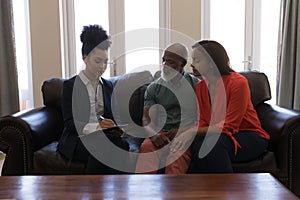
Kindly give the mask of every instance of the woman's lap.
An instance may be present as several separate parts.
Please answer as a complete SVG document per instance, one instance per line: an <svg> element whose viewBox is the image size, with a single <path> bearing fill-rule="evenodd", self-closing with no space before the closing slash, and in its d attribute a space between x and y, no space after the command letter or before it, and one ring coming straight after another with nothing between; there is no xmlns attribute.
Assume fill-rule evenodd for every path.
<svg viewBox="0 0 300 200"><path fill-rule="evenodd" d="M264 139L259 136L254 132L250 131L241 131L234 135L235 138L241 146L238 150L236 156L234 153L234 144L228 135L222 134L218 135L216 134L211 136L203 137L197 136L192 144L192 159L195 163L197 167L200 171L207 172L232 172L231 162L243 162L255 159L259 156L267 149L268 141Z"/></svg>

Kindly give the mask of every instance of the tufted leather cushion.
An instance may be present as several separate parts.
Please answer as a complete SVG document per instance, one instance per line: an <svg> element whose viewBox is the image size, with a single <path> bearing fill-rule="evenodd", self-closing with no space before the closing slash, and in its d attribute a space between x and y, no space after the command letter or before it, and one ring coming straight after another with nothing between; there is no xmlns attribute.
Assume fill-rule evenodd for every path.
<svg viewBox="0 0 300 200"><path fill-rule="evenodd" d="M141 85L149 83L153 81L153 77L151 73L148 71L143 71L139 72L134 72L118 76L112 77L107 80L110 80L115 86L117 83L121 83L121 85L125 85L129 87L133 87L138 88L135 86L141 86Z"/></svg>
<svg viewBox="0 0 300 200"><path fill-rule="evenodd" d="M271 99L271 92L269 82L267 77L264 73L260 72L253 70L255 71L248 71L238 72L242 75L247 78L249 85L251 93L251 99L254 107L256 108L258 105L263 103Z"/></svg>
<svg viewBox="0 0 300 200"><path fill-rule="evenodd" d="M45 106L48 106L53 107L56 109L61 110L61 103L62 87L64 79L60 78L51 78L44 81L41 90L42 90L43 102Z"/></svg>
<svg viewBox="0 0 300 200"><path fill-rule="evenodd" d="M232 163L233 168L234 172L238 173L242 173L261 172L274 172L277 170L276 163L274 155L274 153L269 151L266 151L260 156L256 159L248 162Z"/></svg>
<svg viewBox="0 0 300 200"><path fill-rule="evenodd" d="M144 84L148 84L153 81L153 77L151 73L148 71L143 71L139 72L135 72L109 78L108 80L112 81L112 82L118 89L121 96L121 91L125 92L132 88L133 88L137 89L139 86L143 86ZM45 80L41 88L43 98L43 102L45 106L48 106L53 107L59 110L61 110L61 101L62 89L63 83L65 79L61 78L51 78L46 80Z"/></svg>
<svg viewBox="0 0 300 200"><path fill-rule="evenodd" d="M148 71L144 71L140 72L136 72L127 74L120 76L110 78L114 85L114 102L112 108L115 120L120 123L124 123L129 124L133 122L136 124L141 125L143 110L144 99L145 85L147 85L153 81L153 75Z"/></svg>
<svg viewBox="0 0 300 200"><path fill-rule="evenodd" d="M72 174L84 174L85 165L81 163L71 162L69 162L65 159L56 151L58 142L54 142L50 144L39 150L34 153L34 170L33 174L38 175L47 175Z"/></svg>
<svg viewBox="0 0 300 200"><path fill-rule="evenodd" d="M250 71L247 71L237 72L242 75L246 78L247 78L249 86L251 93L251 99L253 104L255 108L260 104L271 99L271 92L268 79L266 75L264 73L254 70L248 70ZM161 71L157 71L154 75L154 79L156 79L160 77L161 75Z"/></svg>

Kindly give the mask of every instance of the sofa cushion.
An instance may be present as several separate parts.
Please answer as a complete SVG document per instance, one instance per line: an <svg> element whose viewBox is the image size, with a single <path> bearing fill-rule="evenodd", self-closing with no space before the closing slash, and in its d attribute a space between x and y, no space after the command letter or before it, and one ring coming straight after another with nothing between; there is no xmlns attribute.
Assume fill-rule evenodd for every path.
<svg viewBox="0 0 300 200"><path fill-rule="evenodd" d="M72 161L74 162L69 162L61 156L61 154L57 152L57 146L58 142L54 142L50 144L39 150L34 153L33 164L33 170L31 174L38 175L55 175L74 174L84 174L85 164Z"/></svg>
<svg viewBox="0 0 300 200"><path fill-rule="evenodd" d="M266 172L275 172L278 170L277 167L275 159L274 153L269 151L267 151L262 154L262 155L255 159L251 161L241 162L237 163L237 162L232 163L233 171L236 173L241 173ZM197 173L197 169L195 163L192 161L189 168L188 173L194 174L192 173Z"/></svg>
<svg viewBox="0 0 300 200"><path fill-rule="evenodd" d="M259 105L271 99L271 92L269 82L267 76L263 73L258 71L252 70L250 71L248 71L238 72L242 75L247 78L249 86L251 93L251 100L255 108Z"/></svg>
<svg viewBox="0 0 300 200"><path fill-rule="evenodd" d="M59 110L61 110L61 103L62 87L64 79L62 78L51 78L44 81L41 89L43 98L43 102L45 106L49 106Z"/></svg>
<svg viewBox="0 0 300 200"><path fill-rule="evenodd" d="M275 158L274 153L269 151L266 151L260 156L256 159L248 162L244 162L236 163L238 162L232 163L232 165L235 173L241 173L262 172L274 172L277 170Z"/></svg>
<svg viewBox="0 0 300 200"><path fill-rule="evenodd" d="M114 85L114 90L112 108L114 118L116 122L121 124L124 123L129 124L134 123L138 125L141 125L143 109L144 100L144 94L146 87L149 83L153 81L153 75L148 71L144 71L140 72L135 72L127 74L120 76L110 78Z"/></svg>
<svg viewBox="0 0 300 200"><path fill-rule="evenodd" d="M271 99L271 92L268 79L266 75L264 73L254 70L248 70L250 71L246 71L238 72L242 75L246 78L247 78L249 86L251 93L251 100L255 108L260 104ZM154 79L156 79L160 77L161 76L161 72L159 69L154 75Z"/></svg>
<svg viewBox="0 0 300 200"><path fill-rule="evenodd" d="M50 144L39 150L34 153L33 165L33 169L30 173L30 174L35 175L64 175L81 174L85 174L85 165L82 163L71 161L73 162L68 162L67 159L63 158L59 152L57 152L57 146L58 142L54 142ZM130 146L130 151L133 152L138 153L139 149L140 146L143 140L142 138L137 138L129 136L125 137ZM136 163L136 156L134 155L129 156L129 160L130 158L132 163Z"/></svg>
<svg viewBox="0 0 300 200"><path fill-rule="evenodd" d="M137 89L141 86L145 84L148 84L153 81L153 77L151 73L148 71L143 71L139 72L134 72L122 75L109 78L108 80L112 81L115 86L117 86L117 87L119 91L123 91L123 93L130 90L134 88ZM65 79L61 78L49 78L43 82L43 84L41 88L43 98L43 102L45 106L48 106L53 107L56 109L61 110L61 101L62 89L63 83ZM121 97L123 95L119 92Z"/></svg>
<svg viewBox="0 0 300 200"><path fill-rule="evenodd" d="M134 72L118 76L112 77L107 80L110 80L115 86L117 83L117 82L124 86L125 88L128 87L132 88L133 87L137 88L137 86L140 86L149 83L153 81L153 77L151 73L148 71L142 71L138 72Z"/></svg>

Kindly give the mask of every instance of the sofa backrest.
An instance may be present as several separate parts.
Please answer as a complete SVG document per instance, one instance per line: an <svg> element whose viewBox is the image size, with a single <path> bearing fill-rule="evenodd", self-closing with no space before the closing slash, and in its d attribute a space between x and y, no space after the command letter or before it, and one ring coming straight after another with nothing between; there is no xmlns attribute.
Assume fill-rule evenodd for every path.
<svg viewBox="0 0 300 200"><path fill-rule="evenodd" d="M251 93L251 100L255 108L259 105L271 99L271 92L269 82L267 77L264 73L254 70L247 70L249 71L244 71L238 72L242 75L247 78L249 86ZM161 75L161 71L157 71L154 75L154 79L156 79L160 77Z"/></svg>
<svg viewBox="0 0 300 200"><path fill-rule="evenodd" d="M129 91L132 91L132 94L130 94L129 106L124 107L124 106L118 107L118 114L117 112L119 118L126 119L127 114L129 113L133 121L141 126L142 115L143 109L143 100L145 89L148 84L153 81L153 75L148 71L143 71L141 72L135 72L122 75L110 78L108 79L114 84L116 92L116 98L118 102L114 103L120 104L124 100L124 96L126 96ZM60 78L51 78L44 81L41 89L43 98L43 102L45 106L51 107L61 111L61 101L63 81L66 79ZM127 123L126 121L122 121L122 123Z"/></svg>
<svg viewBox="0 0 300 200"><path fill-rule="evenodd" d="M129 105L125 106L118 107L118 117L121 119L122 123L128 123L127 119L131 119L137 124L141 125L144 98L144 94L146 87L149 83L153 81L153 77L149 71L144 71L140 72L136 72L110 78L109 80L115 85L117 104L122 104L126 95L131 91ZM267 76L264 73L256 71L245 71L241 72L238 72L247 78L251 92L251 99L253 104L255 108L266 101L271 99L271 92L270 87ZM41 89L42 91L43 101L45 106L52 107L58 110L61 110L61 101L62 87L64 79L62 78L51 78L44 81ZM128 113L129 114L131 118L128 117Z"/></svg>
<svg viewBox="0 0 300 200"><path fill-rule="evenodd" d="M251 100L255 108L259 105L271 99L271 92L269 82L267 77L264 73L257 71L253 70L249 71L251 70L247 71L238 72L242 75L247 78L249 86L251 93Z"/></svg>
<svg viewBox="0 0 300 200"><path fill-rule="evenodd" d="M109 79L114 85L114 97L113 102L112 109L114 116L114 118L118 124L130 124L133 122L136 124L141 125L142 121L144 102L144 93L147 85L153 81L153 75L148 71L144 71L140 72L134 72L115 77Z"/></svg>
<svg viewBox="0 0 300 200"><path fill-rule="evenodd" d="M56 109L61 110L61 101L62 89L63 83L65 79L61 78L51 78L44 81L42 86L41 88L43 100L44 105L50 107L52 107Z"/></svg>

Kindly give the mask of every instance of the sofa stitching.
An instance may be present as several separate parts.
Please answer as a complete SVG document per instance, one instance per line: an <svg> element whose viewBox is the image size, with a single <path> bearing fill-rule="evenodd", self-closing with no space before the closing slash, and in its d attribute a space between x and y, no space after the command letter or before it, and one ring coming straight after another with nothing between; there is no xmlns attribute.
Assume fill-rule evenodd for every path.
<svg viewBox="0 0 300 200"><path fill-rule="evenodd" d="M24 134L22 134L23 132L19 130L19 128L13 125L9 124L8 125L1 129L0 133L0 137L7 129L11 129L13 130L17 133L21 135L21 139L23 152L23 158L24 166L23 171L24 169L24 174L28 174L28 169L27 165L29 165L29 163L26 158L27 158L26 143L27 143L26 140L22 139L24 138ZM10 157L10 152L9 154L11 148L10 147L8 152L6 156L6 159L9 159ZM6 162L4 162L3 170L5 168L6 164ZM6 144L9 148L10 146L11 145ZM2 142L4 143L3 140Z"/></svg>
<svg viewBox="0 0 300 200"><path fill-rule="evenodd" d="M300 128L299 127L297 124L296 127L290 128L292 129L289 139L289 144L290 148L289 149L289 170L288 181L288 185L289 189L292 189L293 175L292 177L293 173L293 150L292 152L293 148L293 141L294 135L298 132L296 131Z"/></svg>

